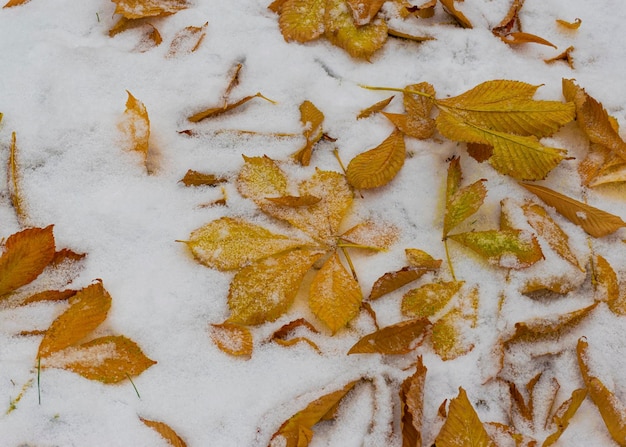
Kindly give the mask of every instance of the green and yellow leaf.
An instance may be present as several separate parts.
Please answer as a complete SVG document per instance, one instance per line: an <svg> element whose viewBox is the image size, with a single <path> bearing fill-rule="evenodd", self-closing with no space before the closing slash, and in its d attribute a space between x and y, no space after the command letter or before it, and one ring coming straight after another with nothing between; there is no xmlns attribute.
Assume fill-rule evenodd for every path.
<svg viewBox="0 0 626 447"><path fill-rule="evenodd" d="M472 350L474 346L467 337L467 332L475 326L477 320L478 304L478 289L474 288L470 293L463 294L459 300L458 304L441 318L433 324L431 338L433 348L438 355L445 361L451 360L467 353Z"/></svg>
<svg viewBox="0 0 626 447"><path fill-rule="evenodd" d="M346 172L346 176L350 185L357 189L368 189L383 186L390 182L397 174L403 166L406 156L406 149L403 135L399 130L394 130L391 135L375 148L360 154L353 158L348 165Z"/></svg>
<svg viewBox="0 0 626 447"><path fill-rule="evenodd" d="M348 354L366 354L375 353L396 355L408 353L422 343L426 332L432 324L425 318L416 318L391 325L374 332L363 337L349 350Z"/></svg>
<svg viewBox="0 0 626 447"><path fill-rule="evenodd" d="M448 235L450 231L457 227L458 225L476 212L483 203L487 193L487 191L483 183L485 180L481 179L463 188L457 190L446 203L446 210L444 216L443 232L444 237Z"/></svg>
<svg viewBox="0 0 626 447"><path fill-rule="evenodd" d="M437 270L441 266L442 260L438 260L434 259L431 255L422 250L418 249L409 248L405 250L408 263L413 267L433 270Z"/></svg>
<svg viewBox="0 0 626 447"><path fill-rule="evenodd" d="M453 281L449 282L441 282L425 284L406 293L403 297L401 307L402 313L407 316L416 317L430 317L436 314L444 308L448 303L459 291L465 282L462 281Z"/></svg>

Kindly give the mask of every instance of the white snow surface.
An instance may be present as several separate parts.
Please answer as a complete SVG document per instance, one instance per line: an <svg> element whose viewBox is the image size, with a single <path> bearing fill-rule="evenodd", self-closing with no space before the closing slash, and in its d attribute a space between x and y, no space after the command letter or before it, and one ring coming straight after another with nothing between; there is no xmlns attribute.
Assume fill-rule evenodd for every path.
<svg viewBox="0 0 626 447"><path fill-rule="evenodd" d="M0 9L0 166L6 166L12 132L16 132L26 226L43 227L53 223L57 247L88 254L71 287L82 288L99 278L114 300L107 319L97 334L122 334L134 340L156 364L132 380L109 386L60 369L42 369L39 401L35 365L40 336L19 336L19 331L45 329L66 304L36 304L16 309L0 305L0 446L165 446L169 444L138 418L166 422L192 447L263 447L286 419L323 394L342 388L347 382L365 377L340 407L335 422L322 422L310 446L400 446L398 385L414 371L413 362L420 353L428 370L425 387L424 445L431 445L443 423L436 413L442 401L465 391L483 421L510 423L508 386L496 377L500 366L493 350L497 340L513 333L516 322L580 309L593 303L593 289L589 283L564 297L532 299L519 293L520 285L531 275L562 277L581 274L540 240L547 259L524 271L507 274L451 242L450 247L457 278L480 287L478 326L471 332L475 348L469 354L444 363L426 343L407 356L345 355L358 339L375 329L365 314L334 336L307 311L305 295L279 320L252 329L256 344L251 359L234 358L220 351L209 338L208 324L222 323L229 315L226 298L232 274L210 269L196 262L182 241L190 232L221 216L240 216L277 231L286 230L237 193L233 180L243 163L242 154L285 160L304 143L298 105L309 99L325 114L324 130L337 141L319 143L309 168L285 167L294 178L308 178L316 168L341 171L332 151L337 146L344 163L379 144L394 128L382 115L356 121L358 111L391 95L363 89L360 85L400 87L424 81L432 83L439 97L458 95L487 79L514 79L541 86L537 99L562 100L561 78L573 78L626 127L626 46L622 42L626 10L620 0L526 0L521 15L524 31L537 34L558 46L558 49L532 44L510 47L491 34L509 8L509 1L469 0L456 4L474 24L473 30L456 27L438 4L436 18L396 21L399 29L436 38L421 44L392 38L368 61L356 60L324 39L309 44L285 43L277 24L277 16L267 8L270 0L190 1L190 8L151 22L163 36L163 43L144 52L137 51L146 28L133 29L111 38L107 32L118 18L109 0L33 0L19 7ZM345 224L382 219L400 228L400 240L386 253L353 256L362 289L366 297L374 281L384 273L406 266L404 248L422 248L437 259L446 259L442 241L443 197L449 156L460 155L465 185L482 178L489 190L485 205L477 215L476 229L496 228L501 199L520 204L532 196L512 179L496 173L487 163L478 164L466 154L464 146L440 137L422 141L406 138L409 155L400 174L387 186L358 195ZM554 342L516 349L508 356L500 376L523 386L542 370L536 393L538 407L549 395L550 379L554 376L562 386L557 395L557 405L583 385L575 354L576 340L585 334L597 376L626 403L626 319L611 313L605 303L600 303L586 321ZM546 141L575 157L564 161L541 184L582 200L577 165L589 144L573 122ZM127 90L145 104L150 117L150 163L154 171L149 175L138 155L124 150L118 126L126 104ZM614 445L594 404L587 398L557 444L558 446ZM243 62L240 82L231 99L260 93L278 103L254 99L239 110L194 125L186 120L191 114L218 104L235 63ZM309 336L320 346L321 355L303 343L287 348L266 341L282 324L306 316L322 334ZM607 258L621 279L626 272L626 229L590 242L594 252ZM229 177L227 207L202 205L222 198L220 188L186 187L179 181L188 169ZM197 51L167 58L170 43L179 29L208 22L207 35ZM588 203L626 219L625 187L605 187L586 191ZM430 275L373 303L382 327L401 321L400 303L403 292L434 277ZM589 271L590 246L585 232L549 210L569 236L573 251ZM23 228L11 207L7 184L0 185L0 237L5 238ZM574 70L564 63L545 64L543 60L574 46ZM582 27L566 32L554 22L582 18ZM28 386L16 409L5 413L28 380L36 380ZM388 110L401 111L399 93ZM271 133L293 133L296 137L275 138ZM440 278L450 280L444 261ZM551 432L537 426L538 438ZM224 130L248 130L259 134L243 134ZM193 128L193 137L178 132Z"/></svg>

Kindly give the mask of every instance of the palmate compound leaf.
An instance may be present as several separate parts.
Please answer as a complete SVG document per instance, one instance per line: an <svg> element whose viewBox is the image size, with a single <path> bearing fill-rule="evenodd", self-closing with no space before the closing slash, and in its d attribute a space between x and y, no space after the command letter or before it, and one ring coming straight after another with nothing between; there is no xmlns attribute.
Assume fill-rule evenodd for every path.
<svg viewBox="0 0 626 447"><path fill-rule="evenodd" d="M327 416L340 402L351 389L356 385L358 381L354 381L349 383L341 389L327 394L309 403L307 407L295 414L284 422L278 430L273 435L270 442L270 447L307 447L313 436L312 427Z"/></svg>
<svg viewBox="0 0 626 447"><path fill-rule="evenodd" d="M145 165L147 159L150 130L150 122L146 108L142 102L138 100L127 90L128 98L126 104L126 109L122 120L119 125L120 129L125 136L127 140L128 149L139 152L142 156Z"/></svg>
<svg viewBox="0 0 626 447"><path fill-rule="evenodd" d="M211 338L218 348L225 353L235 356L251 356L253 348L253 339L252 334L247 327L236 324L226 322L221 324L212 324L210 331Z"/></svg>
<svg viewBox="0 0 626 447"><path fill-rule="evenodd" d="M487 433L476 412L469 401L466 393L463 388L459 388L459 395L455 398L451 400L447 418L436 439L435 443L437 447L459 447L463 446L480 447L496 447L496 445Z"/></svg>
<svg viewBox="0 0 626 447"><path fill-rule="evenodd" d="M369 189L383 186L390 182L397 174L403 166L406 156L406 151L403 133L398 130L394 130L391 135L384 140L379 146L358 155L351 160L346 169L346 176L349 184L357 189Z"/></svg>
<svg viewBox="0 0 626 447"><path fill-rule="evenodd" d="M231 283L228 298L228 304L231 311L231 315L227 322L244 325L255 325L274 320L287 311L292 304L304 275L323 254L319 251L302 249L304 250L294 250L269 257L253 263L237 272Z"/></svg>
<svg viewBox="0 0 626 447"><path fill-rule="evenodd" d="M186 0L110 0L116 4L115 14L119 14L128 19L135 19L149 17L158 17L173 14L188 7Z"/></svg>
<svg viewBox="0 0 626 447"><path fill-rule="evenodd" d="M430 328L431 324L427 318L417 318L410 320L404 321L381 329L363 337L349 350L348 354L366 354L375 353L396 355L399 354L405 354L416 348L423 341L426 331Z"/></svg>
<svg viewBox="0 0 626 447"><path fill-rule="evenodd" d="M11 235L6 241L3 254L0 258L0 298L31 282L37 278L52 261L55 255L55 244L52 225L45 228L30 228Z"/></svg>
<svg viewBox="0 0 626 447"><path fill-rule="evenodd" d="M542 186L532 184L522 183L521 185L531 192L535 194L544 202L549 206L554 207L557 211L571 222L580 226L589 234L594 237L603 237L616 231L620 228L625 227L626 223L619 217L566 196L550 189Z"/></svg>
<svg viewBox="0 0 626 447"><path fill-rule="evenodd" d="M243 220L227 217L223 217L205 225L191 233L189 240L185 242L199 262L209 267L221 270L231 270L243 267L251 263L275 254L293 249L306 244L304 242L271 232L262 227L247 222Z"/></svg>
<svg viewBox="0 0 626 447"><path fill-rule="evenodd" d="M306 140L305 145L297 152L292 156L296 161L303 166L307 166L310 164L313 148L318 141L322 138L323 134L322 124L324 119L324 115L312 102L305 100L300 106L301 121L304 129L303 134Z"/></svg>
<svg viewBox="0 0 626 447"><path fill-rule="evenodd" d="M361 307L361 302L363 298L360 287L350 272L343 266L336 251L324 264L314 277L310 287L309 296L309 306L312 312L325 324L330 328L333 334L342 328L358 314Z"/></svg>
<svg viewBox="0 0 626 447"><path fill-rule="evenodd" d="M324 32L324 15L326 0L287 0L281 5L279 21L279 26L283 36L286 41L294 41L304 43L315 39L321 36Z"/></svg>
<svg viewBox="0 0 626 447"><path fill-rule="evenodd" d="M425 284L406 293L403 297L401 307L402 313L407 316L416 317L430 317L436 314L445 307L448 303L459 291L465 282L462 281L453 281L449 282L441 282Z"/></svg>
<svg viewBox="0 0 626 447"><path fill-rule="evenodd" d="M141 421L147 426L158 432L172 447L186 447L186 444L180 436L168 425L160 421L156 421L140 418Z"/></svg>
<svg viewBox="0 0 626 447"><path fill-rule="evenodd" d="M424 387L427 370L423 363L421 355L419 355L416 366L416 372L404 380L400 388L399 394L401 403L401 420L400 420L403 443L402 445L408 447L422 447L422 437L421 439L424 400Z"/></svg>

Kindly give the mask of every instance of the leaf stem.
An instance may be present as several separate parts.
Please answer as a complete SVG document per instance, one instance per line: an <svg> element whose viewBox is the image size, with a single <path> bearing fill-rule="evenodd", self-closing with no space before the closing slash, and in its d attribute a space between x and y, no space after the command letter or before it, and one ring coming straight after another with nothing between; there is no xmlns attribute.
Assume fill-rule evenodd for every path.
<svg viewBox="0 0 626 447"><path fill-rule="evenodd" d="M350 257L345 248L345 247L338 245L347 261L353 276L356 282L357 281L358 283L358 278L353 264Z"/></svg>
<svg viewBox="0 0 626 447"><path fill-rule="evenodd" d="M141 399L141 397L136 386L135 385L132 379L128 373L126 373L126 375L128 379L133 387L139 399Z"/></svg>
<svg viewBox="0 0 626 447"><path fill-rule="evenodd" d="M41 374L41 358L42 357L38 356L37 369L37 378L38 398L38 404L41 405L41 384L40 380Z"/></svg>
<svg viewBox="0 0 626 447"><path fill-rule="evenodd" d="M7 415L9 414L17 408L17 405L24 395L27 390L33 383L34 379L32 378L31 378L24 384L20 392L15 399L10 399L10 404L8 409L5 414Z"/></svg>
<svg viewBox="0 0 626 447"><path fill-rule="evenodd" d="M457 281L454 270L449 251L447 240L445 237L443 241L444 243L445 250L447 261L452 278L455 281Z"/></svg>
<svg viewBox="0 0 626 447"><path fill-rule="evenodd" d="M345 248L353 248L366 249L375 251L380 252L385 251L385 249L378 247L365 245L349 243L341 241L337 245L338 247Z"/></svg>
<svg viewBox="0 0 626 447"><path fill-rule="evenodd" d="M345 176L346 174L347 176L347 172L345 167L339 155L338 149L336 146L335 149L334 148L333 153L339 164Z"/></svg>
<svg viewBox="0 0 626 447"><path fill-rule="evenodd" d="M392 91L405 93L418 95L435 101L435 97L429 94L420 91L403 88L386 87L374 86L370 86L359 84L360 87L365 89L379 91Z"/></svg>

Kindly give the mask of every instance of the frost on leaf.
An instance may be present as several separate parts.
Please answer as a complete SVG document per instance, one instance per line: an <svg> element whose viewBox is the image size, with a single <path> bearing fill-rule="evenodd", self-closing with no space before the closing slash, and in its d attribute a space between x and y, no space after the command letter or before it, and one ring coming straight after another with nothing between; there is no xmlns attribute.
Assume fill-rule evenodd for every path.
<svg viewBox="0 0 626 447"><path fill-rule="evenodd" d="M199 47L204 39L208 22L201 26L188 26L177 32L172 41L168 52L166 55L167 58L171 58L183 54L188 54L196 51Z"/></svg>
<svg viewBox="0 0 626 447"><path fill-rule="evenodd" d="M433 348L438 355L445 361L450 360L465 354L472 350L474 346L468 338L467 334L469 330L475 327L477 319L478 305L478 289L474 288L471 292L462 295L453 308L440 319L433 324L431 338Z"/></svg>
<svg viewBox="0 0 626 447"><path fill-rule="evenodd" d="M435 90L431 84L422 81L422 83L406 86L403 93L405 114L383 113L401 132L408 136L419 139L426 139L432 137L435 130L435 120L431 118L431 113L434 103Z"/></svg>
<svg viewBox="0 0 626 447"><path fill-rule="evenodd" d="M371 353L392 354L405 354L416 348L423 340L425 333L431 325L428 319L424 318L418 318L401 322L381 329L363 337L349 350L348 354L367 354Z"/></svg>
<svg viewBox="0 0 626 447"><path fill-rule="evenodd" d="M593 264L593 275L592 279L595 291L594 297L596 301L605 301L613 312L617 314L624 314L625 310L623 300L620 300L620 289L617 275L612 267L606 259L599 255L595 255L592 260Z"/></svg>
<svg viewBox="0 0 626 447"><path fill-rule="evenodd" d="M303 135L305 137L306 141L305 145L297 152L293 156L296 161L303 166L307 166L310 164L313 148L323 135L322 125L324 118L323 114L314 104L307 100L300 105L301 122L304 128Z"/></svg>
<svg viewBox="0 0 626 447"><path fill-rule="evenodd" d="M116 5L115 13L119 14L128 19L135 19L149 17L160 17L176 13L177 12L188 7L186 0L112 0Z"/></svg>
<svg viewBox="0 0 626 447"><path fill-rule="evenodd" d="M158 432L172 447L186 447L186 444L174 430L166 424L162 422L156 421L140 418L141 421L147 426Z"/></svg>
<svg viewBox="0 0 626 447"><path fill-rule="evenodd" d="M283 36L286 41L294 41L302 43L313 40L321 36L324 31L324 13L326 0L287 0L281 5L279 21L279 26Z"/></svg>
<svg viewBox="0 0 626 447"><path fill-rule="evenodd" d="M403 296L401 308L404 315L415 317L430 317L436 314L446 306L453 296L457 294L463 285L462 281L430 283L409 291Z"/></svg>
<svg viewBox="0 0 626 447"><path fill-rule="evenodd" d="M347 3L352 11L355 22L358 26L362 26L371 22L373 18L377 15L382 6L387 0L347 0Z"/></svg>
<svg viewBox="0 0 626 447"><path fill-rule="evenodd" d="M454 18L461 27L469 29L473 28L472 24L466 16L462 12L457 9L454 4L454 0L440 0L443 6L445 11Z"/></svg>
<svg viewBox="0 0 626 447"><path fill-rule="evenodd" d="M417 268L421 268L433 270L437 270L441 266L442 260L438 260L434 259L431 255L422 250L418 249L409 248L404 250L409 264L413 267Z"/></svg>
<svg viewBox="0 0 626 447"><path fill-rule="evenodd" d="M377 147L360 154L353 158L348 165L346 172L346 176L350 185L357 189L368 189L383 186L390 182L395 177L402 167L405 161L406 151L404 137L400 131L396 130Z"/></svg>
<svg viewBox="0 0 626 447"><path fill-rule="evenodd" d="M227 322L220 324L215 324L211 325L210 332L211 339L221 351L234 356L251 356L253 348L253 339L252 334L249 329L243 326Z"/></svg>
<svg viewBox="0 0 626 447"><path fill-rule="evenodd" d="M245 162L238 176L237 185L238 190L244 197L252 199L257 205L261 204L266 197L286 196L288 182L287 177L279 167L275 161L266 156L262 157L247 157L243 156Z"/></svg>
<svg viewBox="0 0 626 447"><path fill-rule="evenodd" d="M148 154L148 144L150 132L150 122L146 108L143 103L135 98L131 93L127 91L128 97L126 104L126 109L124 113L123 119L119 125L120 129L125 136L127 140L128 149L139 152L142 156L145 165Z"/></svg>
<svg viewBox="0 0 626 447"><path fill-rule="evenodd" d="M577 389L572 392L571 397L560 406L553 415L552 421L552 425L556 427L556 431L546 438L541 447L548 447L552 445L557 441L568 426L571 419L575 414L587 395L587 389Z"/></svg>
<svg viewBox="0 0 626 447"><path fill-rule="evenodd" d="M309 292L309 307L314 314L331 329L333 334L343 327L358 314L361 307L362 295L360 287L352 275L345 268L341 262L337 253L333 253L314 277Z"/></svg>
<svg viewBox="0 0 626 447"><path fill-rule="evenodd" d="M348 230L340 236L342 242L342 246L350 246L354 245L354 248L359 248L375 250L385 250L395 243L398 237L399 229L391 224L380 223L370 220L358 224Z"/></svg>
<svg viewBox="0 0 626 447"><path fill-rule="evenodd" d="M403 446L422 447L422 437L421 439L424 400L424 387L427 370L423 363L421 355L417 359L416 372L404 380L400 388L399 392L401 404L401 418L400 422L403 442Z"/></svg>
<svg viewBox="0 0 626 447"><path fill-rule="evenodd" d="M256 262L238 271L231 283L228 298L228 305L232 312L228 322L246 325L255 325L274 320L287 311L292 304L304 275L321 256L322 252L311 250L295 250L275 255Z"/></svg>
<svg viewBox="0 0 626 447"><path fill-rule="evenodd" d="M449 166L448 175L448 185L446 193L446 207L444 216L443 233L444 237L448 235L450 231L457 227L461 223L478 210L483 203L488 191L483 184L484 180L479 180L463 188L459 188L460 178L460 167L458 158L454 158ZM454 183L454 178L458 178L459 183Z"/></svg>

